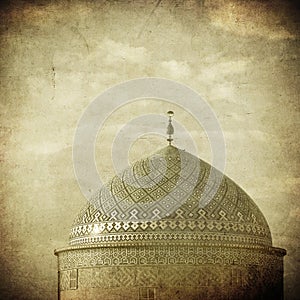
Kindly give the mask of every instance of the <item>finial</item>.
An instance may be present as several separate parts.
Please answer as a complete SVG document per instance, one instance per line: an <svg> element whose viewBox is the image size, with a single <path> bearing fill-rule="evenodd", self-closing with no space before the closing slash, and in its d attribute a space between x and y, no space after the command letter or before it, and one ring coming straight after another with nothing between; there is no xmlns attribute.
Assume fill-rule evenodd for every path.
<svg viewBox="0 0 300 300"><path fill-rule="evenodd" d="M174 112L172 111L168 111L167 113L169 117L169 123L167 129L168 139L166 140L170 143L168 144L171 145L171 143L173 140L172 136L174 133L174 128L172 124L172 117L174 116Z"/></svg>

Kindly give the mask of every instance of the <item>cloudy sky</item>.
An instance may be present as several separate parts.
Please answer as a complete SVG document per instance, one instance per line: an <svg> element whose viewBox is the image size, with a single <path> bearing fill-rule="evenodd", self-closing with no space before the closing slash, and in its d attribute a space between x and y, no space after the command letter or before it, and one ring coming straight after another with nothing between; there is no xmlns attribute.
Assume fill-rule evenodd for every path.
<svg viewBox="0 0 300 300"><path fill-rule="evenodd" d="M14 1L1 7L1 108L2 140L1 153L2 173L1 246L0 254L2 265L1 296L17 299L21 295L26 299L56 299L56 258L52 251L67 244L70 225L75 216L86 201L80 190L73 171L72 146L77 123L88 105L99 95L116 84L140 77L161 77L177 81L192 88L208 103L218 119L226 142L226 174L238 183L256 202L266 217L272 232L274 245L288 250L285 260L285 287L287 299L295 299L299 292L299 220L300 216L299 195L299 66L299 9L290 1L191 1L38 1ZM212 160L211 149L205 131L193 116L182 107L157 99L142 99L116 108L107 118L97 137L95 154L98 171L104 182L114 174L111 156L111 149L114 138L124 125L143 114L157 114L163 116L170 109L175 110L175 120L187 129L188 135L179 129L175 134L175 142L180 148L191 136L198 149L197 155L208 161ZM153 134L141 138L133 144L128 157L131 162L164 146L166 142L161 136ZM158 123L150 128L155 132L167 124ZM103 109L109 104L103 103Z"/></svg>

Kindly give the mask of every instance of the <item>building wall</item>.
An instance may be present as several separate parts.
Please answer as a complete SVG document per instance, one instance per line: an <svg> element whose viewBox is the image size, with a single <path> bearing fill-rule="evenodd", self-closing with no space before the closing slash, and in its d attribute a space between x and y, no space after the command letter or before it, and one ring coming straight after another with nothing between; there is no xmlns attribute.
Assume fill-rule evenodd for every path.
<svg viewBox="0 0 300 300"><path fill-rule="evenodd" d="M282 287L283 273L283 252L277 250L255 249L203 247L197 247L204 253L210 253L211 258L204 261L205 255L198 260L188 260L189 252L177 246L173 256L168 258L169 263L164 262L154 247L150 248L145 255L145 248L134 247L130 249L113 247L107 248L81 249L65 251L58 254L59 258L59 287L61 299L93 299L114 300L129 299L136 300L155 299L159 300L182 299L282 299L283 295ZM131 253L135 252L136 263L130 263L130 254L122 260L118 259L126 252ZM106 261L99 264L102 251L106 256ZM107 254L107 249L111 252L111 256ZM144 254L142 261L140 254ZM165 246L166 250L171 246ZM153 256L147 255L151 252Z"/></svg>

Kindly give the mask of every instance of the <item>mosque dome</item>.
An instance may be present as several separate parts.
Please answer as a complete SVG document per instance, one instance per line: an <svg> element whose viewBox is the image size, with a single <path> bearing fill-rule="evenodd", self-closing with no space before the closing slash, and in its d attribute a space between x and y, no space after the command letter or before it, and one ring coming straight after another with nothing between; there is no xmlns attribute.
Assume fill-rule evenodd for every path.
<svg viewBox="0 0 300 300"><path fill-rule="evenodd" d="M70 237L70 245L74 245L115 243L119 244L164 242L165 241L189 241L212 244L237 244L257 246L272 246L272 241L269 227L262 213L252 199L236 184L230 179L204 161L185 151L170 145L149 156L136 162L117 176L95 193L90 202L76 218L72 227Z"/></svg>
<svg viewBox="0 0 300 300"><path fill-rule="evenodd" d="M169 145L150 156L134 163L103 186L94 194L73 223L68 246L54 251L58 258L58 295L61 300L97 299L106 300L220 300L228 299L235 300L243 299L250 300L262 299L283 300L283 258L286 253L284 249L273 247L270 229L262 213L251 198L235 183L221 172L202 160L187 152L171 145L174 130L171 123L173 112L169 112L168 140Z"/></svg>

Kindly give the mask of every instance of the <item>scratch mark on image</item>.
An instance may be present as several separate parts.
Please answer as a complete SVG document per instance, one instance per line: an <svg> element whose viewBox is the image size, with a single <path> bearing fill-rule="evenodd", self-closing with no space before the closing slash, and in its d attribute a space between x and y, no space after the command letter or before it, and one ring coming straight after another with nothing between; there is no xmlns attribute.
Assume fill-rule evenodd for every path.
<svg viewBox="0 0 300 300"><path fill-rule="evenodd" d="M149 21L157 8L162 1L163 0L158 0L155 6L152 10L150 14L144 24L137 37L140 38L141 35L144 31Z"/></svg>
<svg viewBox="0 0 300 300"><path fill-rule="evenodd" d="M54 65L52 65L52 86L54 90L53 95L51 99L52 101L55 97L56 81L56 74Z"/></svg>

